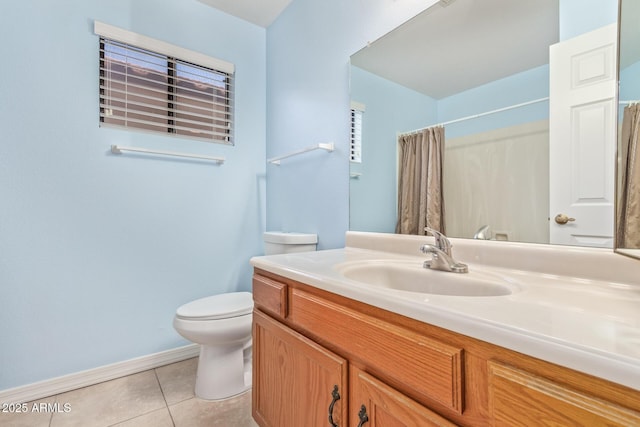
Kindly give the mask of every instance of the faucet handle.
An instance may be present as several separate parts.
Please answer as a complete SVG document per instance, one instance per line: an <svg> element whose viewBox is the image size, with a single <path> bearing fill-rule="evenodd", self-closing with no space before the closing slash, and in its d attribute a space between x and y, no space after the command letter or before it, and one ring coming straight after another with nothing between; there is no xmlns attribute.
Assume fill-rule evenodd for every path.
<svg viewBox="0 0 640 427"><path fill-rule="evenodd" d="M435 246L442 251L451 256L451 249L452 245L448 238L442 233L428 227L425 227L425 230L433 235L435 240Z"/></svg>

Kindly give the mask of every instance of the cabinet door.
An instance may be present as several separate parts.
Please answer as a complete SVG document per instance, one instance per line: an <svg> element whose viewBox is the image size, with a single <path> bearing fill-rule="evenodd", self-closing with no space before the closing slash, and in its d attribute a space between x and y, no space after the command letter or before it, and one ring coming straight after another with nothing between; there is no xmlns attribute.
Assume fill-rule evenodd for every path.
<svg viewBox="0 0 640 427"><path fill-rule="evenodd" d="M350 408L349 412L350 426L375 427L429 427L433 426L448 427L454 427L455 425L423 406L368 374L351 365L350 370Z"/></svg>
<svg viewBox="0 0 640 427"><path fill-rule="evenodd" d="M273 427L332 426L329 422L330 411L335 426L346 427L347 389L347 365L346 361L259 311L254 311L253 342L253 417L261 427ZM340 398L334 392L335 388Z"/></svg>
<svg viewBox="0 0 640 427"><path fill-rule="evenodd" d="M534 425L541 426L612 426L627 427L640 425L640 413L571 389L565 386L522 370L495 362L489 362L489 375L490 387L489 394L491 411L494 419L494 426L515 427L519 426L526 427Z"/></svg>

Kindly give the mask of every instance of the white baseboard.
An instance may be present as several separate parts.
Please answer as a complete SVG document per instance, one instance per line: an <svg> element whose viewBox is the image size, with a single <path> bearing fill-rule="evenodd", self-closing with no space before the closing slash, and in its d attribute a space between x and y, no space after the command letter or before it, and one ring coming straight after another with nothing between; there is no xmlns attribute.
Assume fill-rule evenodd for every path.
<svg viewBox="0 0 640 427"><path fill-rule="evenodd" d="M117 378L129 375L198 356L200 347L197 343L112 364L26 385L0 391L0 403L17 403L28 402L50 396Z"/></svg>

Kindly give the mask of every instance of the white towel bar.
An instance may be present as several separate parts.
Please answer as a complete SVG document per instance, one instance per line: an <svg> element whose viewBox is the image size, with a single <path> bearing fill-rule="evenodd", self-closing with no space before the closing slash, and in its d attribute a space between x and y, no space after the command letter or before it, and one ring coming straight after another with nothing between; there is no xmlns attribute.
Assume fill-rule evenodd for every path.
<svg viewBox="0 0 640 427"><path fill-rule="evenodd" d="M123 151L137 152L149 154L155 154L171 156L191 158L199 159L208 160L214 161L220 164L225 162L225 157L216 157L200 155L184 153L170 151L154 150L147 149L134 147L127 147L115 145L111 145L111 152L115 154L122 154Z"/></svg>
<svg viewBox="0 0 640 427"><path fill-rule="evenodd" d="M290 153L282 156L272 158L267 160L268 162L273 164L280 165L280 161L286 158L301 154L318 149L322 149L330 152L334 151L334 146L333 141L329 143L320 143L295 152Z"/></svg>

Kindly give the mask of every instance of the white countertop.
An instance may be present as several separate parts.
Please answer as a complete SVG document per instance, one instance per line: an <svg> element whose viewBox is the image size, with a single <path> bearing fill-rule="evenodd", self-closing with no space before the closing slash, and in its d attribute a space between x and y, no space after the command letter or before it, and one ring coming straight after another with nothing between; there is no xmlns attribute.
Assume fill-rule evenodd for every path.
<svg viewBox="0 0 640 427"><path fill-rule="evenodd" d="M426 237L385 235L348 232L346 248L333 250L255 257L251 261L253 266L356 300L478 339L640 390L640 261L628 259L611 251L499 242L481 242L452 239L455 259L469 265L469 278L476 272L488 271L512 284L514 292L510 295L473 297L437 295L388 289L345 278L338 270L340 264L389 260L421 264L427 256L418 256L416 243L428 241ZM456 273L438 272L433 272L449 276Z"/></svg>

